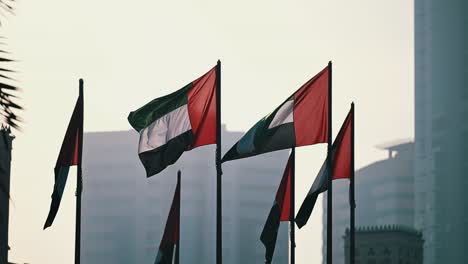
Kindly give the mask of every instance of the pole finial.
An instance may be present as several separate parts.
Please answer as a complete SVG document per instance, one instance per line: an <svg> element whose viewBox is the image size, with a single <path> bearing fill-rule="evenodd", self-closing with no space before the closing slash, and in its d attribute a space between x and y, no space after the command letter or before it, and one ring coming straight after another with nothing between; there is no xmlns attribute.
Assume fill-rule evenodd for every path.
<svg viewBox="0 0 468 264"><path fill-rule="evenodd" d="M82 78L80 78L79 81L79 94L82 95L83 95L83 91L84 87L83 89L84 85L84 82Z"/></svg>

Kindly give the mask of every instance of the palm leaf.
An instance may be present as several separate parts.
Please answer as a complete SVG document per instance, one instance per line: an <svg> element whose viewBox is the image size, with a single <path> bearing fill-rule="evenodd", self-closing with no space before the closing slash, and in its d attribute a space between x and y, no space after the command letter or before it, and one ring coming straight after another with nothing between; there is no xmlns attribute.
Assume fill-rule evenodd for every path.
<svg viewBox="0 0 468 264"><path fill-rule="evenodd" d="M10 76L15 73L10 68L11 63L15 61L8 56L11 54L2 47L0 49L0 114L2 117L2 122L7 125L19 130L21 121L20 117L17 115L17 111L22 110L22 106L16 102L17 96L16 94L19 92L19 88L14 84L16 80ZM0 15L4 16L7 14L13 14L13 4L16 0L0 0ZM4 43L0 43L0 46L6 45ZM2 18L0 21L0 25L2 25ZM0 39L5 39L5 38L0 36Z"/></svg>
<svg viewBox="0 0 468 264"><path fill-rule="evenodd" d="M10 69L13 60L9 57L10 53L6 51L3 46L5 45L3 41L0 41L0 114L0 123L6 124L7 128L2 125L1 129L8 129L7 131L10 131L10 127L20 130L21 118L15 113L23 108L16 102L18 90L20 89L14 84L15 80L10 75L14 73L14 71ZM13 4L16 0L0 0L0 14L3 18L6 13L13 14ZM10 199L10 195L7 188L4 183L4 181L0 179L0 195L4 195ZM11 150L7 149L0 149L0 153ZM0 171L0 176L7 172ZM3 19L0 19L0 25L2 25ZM5 38L0 36L0 38L4 40Z"/></svg>

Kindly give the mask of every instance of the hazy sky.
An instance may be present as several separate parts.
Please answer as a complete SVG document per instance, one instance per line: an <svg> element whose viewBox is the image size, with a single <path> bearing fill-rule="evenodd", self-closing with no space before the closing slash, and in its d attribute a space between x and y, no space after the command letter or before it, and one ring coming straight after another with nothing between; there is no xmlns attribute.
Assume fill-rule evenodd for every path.
<svg viewBox="0 0 468 264"><path fill-rule="evenodd" d="M356 169L384 157L387 153L376 149L376 145L397 139L413 137L413 82L413 2L405 0L278 1L266 0L211 1L205 0L182 1L50 0L38 1L21 1L16 4L16 16L8 18L2 29L8 43L8 48L19 61L13 66L20 72L15 75L23 89L21 100L27 109L21 114L25 121L23 132L16 132L13 157L11 225L10 230L10 260L52 264L72 263L74 248L74 184L69 184L54 226L46 231L41 230L49 208L53 179L53 169L69 118L78 94L78 77L85 79L85 131L130 130L126 118L129 112L150 100L180 88L213 67L218 59L222 59L222 120L230 130L247 130L260 118L271 111L301 85L324 67L329 60L333 60L333 134L337 132L353 100L356 104ZM296 205L301 203L325 155L325 145L298 149ZM297 233L297 264L306 260L318 263L321 259L321 213L318 206L309 225Z"/></svg>

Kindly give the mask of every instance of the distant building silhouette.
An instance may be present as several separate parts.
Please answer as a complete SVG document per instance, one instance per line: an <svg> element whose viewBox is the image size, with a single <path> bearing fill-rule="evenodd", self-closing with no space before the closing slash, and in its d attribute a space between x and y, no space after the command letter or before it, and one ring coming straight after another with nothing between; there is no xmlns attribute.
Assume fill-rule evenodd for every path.
<svg viewBox="0 0 468 264"><path fill-rule="evenodd" d="M82 262L89 264L114 263L153 263L164 228L176 183L176 171L182 169L181 196L181 263L215 263L215 199L216 195L215 146L201 147L184 153L179 161L162 172L148 179L137 155L138 134L133 131L85 133L84 137L83 172L84 183L82 221ZM263 263L265 249L259 239L263 227L274 199L287 159L287 151L281 151L243 160L228 162L223 165L223 263L229 264L248 263ZM273 263L288 263L288 225L281 225ZM222 139L224 153L244 134L239 132L227 132L223 126Z"/></svg>
<svg viewBox="0 0 468 264"><path fill-rule="evenodd" d="M0 129L0 263L8 263L8 252L9 248L8 243L9 235L9 205L10 179L11 159L12 143L13 137L11 134L10 130L2 127Z"/></svg>
<svg viewBox="0 0 468 264"><path fill-rule="evenodd" d="M413 229L400 226L377 226L375 227L358 227L356 230L356 254L355 258L356 264L423 264L423 241L421 233ZM343 237L346 255L345 264L349 264L349 229L347 229Z"/></svg>
<svg viewBox="0 0 468 264"><path fill-rule="evenodd" d="M409 228L413 228L414 216L414 200L413 187L414 189L413 152L414 144L410 141L404 140L379 146L379 148L387 150L389 154L387 159L381 160L368 165L356 171L355 175L356 221L356 226L379 226L392 225L405 226ZM345 264L345 259L344 244L343 235L349 226L349 180L347 179L333 181L333 264ZM323 216L323 245L322 249L323 253L323 263L326 264L326 252L327 204L326 193L324 193L322 204Z"/></svg>
<svg viewBox="0 0 468 264"><path fill-rule="evenodd" d="M425 264L452 263L468 263L468 204L467 200L468 180L468 124L467 120L468 112L468 1L464 0L438 1L434 0L415 0L415 145L415 168L416 180L415 184L416 204L415 224L417 228L422 230L425 241Z"/></svg>

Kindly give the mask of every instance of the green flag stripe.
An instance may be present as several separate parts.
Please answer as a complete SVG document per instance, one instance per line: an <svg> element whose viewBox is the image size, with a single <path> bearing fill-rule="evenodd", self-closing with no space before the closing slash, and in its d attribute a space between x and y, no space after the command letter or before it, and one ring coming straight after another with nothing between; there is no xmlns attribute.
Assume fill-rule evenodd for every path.
<svg viewBox="0 0 468 264"><path fill-rule="evenodd" d="M286 100L271 113L260 120L226 153L222 159L222 162L232 160L244 158L260 154L277 150L289 148L295 145L294 122L282 122L289 120L288 115L284 115L287 110L287 105L293 101L293 96L291 96ZM279 114L284 116L276 120L274 118ZM270 127L273 121L274 121L273 127Z"/></svg>
<svg viewBox="0 0 468 264"><path fill-rule="evenodd" d="M292 100L292 96L279 106L270 114L263 118L252 128L244 135L238 143L240 143L239 145L245 144L245 141L251 141L251 146L258 150L262 153L260 149L271 140L271 137L279 130L279 127L285 127L281 125L271 128L269 128L271 124L278 112L288 101ZM294 135L294 128L292 132Z"/></svg>
<svg viewBox="0 0 468 264"><path fill-rule="evenodd" d="M128 120L132 127L139 132L161 117L186 104L187 104L187 94L188 90L192 87L192 82L184 87L168 95L161 97L155 99L150 102L137 110L130 113L128 117Z"/></svg>
<svg viewBox="0 0 468 264"><path fill-rule="evenodd" d="M271 129L255 133L255 131L251 132L256 134L253 135L254 139L250 138L250 139L243 138L238 142L226 153L222 159L222 162L254 156L260 154L293 147L295 143L294 127L293 123L287 123L275 127ZM260 143L257 139L261 139Z"/></svg>

